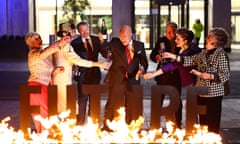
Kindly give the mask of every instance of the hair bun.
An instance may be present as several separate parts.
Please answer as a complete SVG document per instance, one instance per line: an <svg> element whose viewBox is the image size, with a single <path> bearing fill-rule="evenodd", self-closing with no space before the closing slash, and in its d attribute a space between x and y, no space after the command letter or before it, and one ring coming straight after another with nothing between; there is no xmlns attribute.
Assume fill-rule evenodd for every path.
<svg viewBox="0 0 240 144"><path fill-rule="evenodd" d="M188 41L191 42L194 38L194 33L190 30L188 30Z"/></svg>

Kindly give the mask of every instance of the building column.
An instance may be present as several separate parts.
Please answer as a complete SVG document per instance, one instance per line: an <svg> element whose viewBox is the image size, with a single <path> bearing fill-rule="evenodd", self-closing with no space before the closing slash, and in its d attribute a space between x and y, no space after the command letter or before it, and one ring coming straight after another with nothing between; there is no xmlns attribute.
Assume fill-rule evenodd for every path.
<svg viewBox="0 0 240 144"><path fill-rule="evenodd" d="M0 30L0 36L3 35L24 35L29 31L28 26L29 28L28 9L28 0L1 0L0 4L1 6L0 15L1 25L2 23Z"/></svg>
<svg viewBox="0 0 240 144"><path fill-rule="evenodd" d="M1 0L0 3L1 7L0 12L0 19L1 23L0 32L0 36L7 34L8 33L7 29L8 31L7 25L8 27L7 19L8 15L7 8L7 1L5 0Z"/></svg>
<svg viewBox="0 0 240 144"><path fill-rule="evenodd" d="M209 29L211 29L213 27L221 27L225 29L229 34L230 37L231 33L231 1L229 0L210 0L209 3L209 14L210 22ZM229 42L225 47L225 51L230 52L231 50L231 40L229 40Z"/></svg>
<svg viewBox="0 0 240 144"><path fill-rule="evenodd" d="M134 16L133 8L132 4L133 4L132 0L112 0L112 37L118 37L119 30L122 25L130 25L128 26L132 27L133 21L133 14Z"/></svg>

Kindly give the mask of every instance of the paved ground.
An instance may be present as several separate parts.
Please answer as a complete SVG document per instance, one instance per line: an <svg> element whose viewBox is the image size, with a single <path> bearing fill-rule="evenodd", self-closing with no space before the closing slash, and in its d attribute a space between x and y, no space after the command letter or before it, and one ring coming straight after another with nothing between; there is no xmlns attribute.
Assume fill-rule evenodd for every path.
<svg viewBox="0 0 240 144"><path fill-rule="evenodd" d="M4 119L6 116L10 116L11 118L9 125L17 129L19 128L19 103L18 99L19 93L19 85L26 84L26 80L28 75L26 62L4 62L0 62L0 78L1 82L0 83L0 120ZM230 81L231 91L230 95L225 97L223 100L222 113L221 124L221 128L222 135L224 139L224 143L240 143L240 92L239 88L240 82L240 73L239 75L240 67L240 50L235 49L229 54L230 60L231 74L232 76ZM144 84L144 116L145 122L144 127L148 128L150 119L149 117L150 113L150 87L155 84L154 80L142 81L143 86ZM152 63L150 63L149 71L153 71L156 65ZM105 103L105 99L102 99L102 110ZM185 117L185 109L183 109L183 114ZM107 72L103 71L103 76L105 72ZM184 103L186 101L183 99Z"/></svg>

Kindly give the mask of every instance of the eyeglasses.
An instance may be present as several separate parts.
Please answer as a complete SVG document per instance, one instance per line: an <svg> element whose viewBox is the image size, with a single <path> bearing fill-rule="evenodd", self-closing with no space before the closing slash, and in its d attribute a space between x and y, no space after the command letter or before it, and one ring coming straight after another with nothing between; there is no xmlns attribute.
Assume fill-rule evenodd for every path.
<svg viewBox="0 0 240 144"><path fill-rule="evenodd" d="M39 36L33 36L31 37L35 40L41 40L41 37Z"/></svg>

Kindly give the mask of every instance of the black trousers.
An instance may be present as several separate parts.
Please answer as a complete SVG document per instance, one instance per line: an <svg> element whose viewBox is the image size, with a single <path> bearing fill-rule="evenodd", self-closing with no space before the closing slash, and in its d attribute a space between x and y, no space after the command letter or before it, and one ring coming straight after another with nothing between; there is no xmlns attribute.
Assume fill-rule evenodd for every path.
<svg viewBox="0 0 240 144"><path fill-rule="evenodd" d="M207 125L208 127L208 131L216 133L219 133L221 119L222 103L222 96L217 96L219 97L199 97L198 99L198 103L201 105L206 105L207 109L207 114L205 115L199 115L199 121L201 125Z"/></svg>
<svg viewBox="0 0 240 144"><path fill-rule="evenodd" d="M87 94L83 94L82 91L82 83L80 82L78 82L78 111L77 124L80 125L84 125L86 121L87 115L86 116L87 112L87 105L89 97L89 95Z"/></svg>
<svg viewBox="0 0 240 144"><path fill-rule="evenodd" d="M104 127L107 127L106 121L108 120L112 121L115 117L119 116L118 110L120 109L118 108L124 107L126 112L126 116L125 119L127 124L130 124L132 120L135 120L139 118L139 116L142 116L142 110L141 112L142 106L142 97L137 94L136 96L134 93L134 91L132 86L128 85L128 81L124 79L123 83L117 84L110 86L109 87L109 93L106 105L105 104L104 119Z"/></svg>
<svg viewBox="0 0 240 144"><path fill-rule="evenodd" d="M180 105L176 113L175 112L176 126L179 128L183 127L182 126L182 108L183 106L181 98L181 88L182 90L181 84L181 80L180 75L178 70L174 70L170 72L168 72L162 75L157 78L156 77L157 85L169 85L175 87L179 93L180 99L179 97L180 103ZM162 103L163 105L163 101L162 99Z"/></svg>

